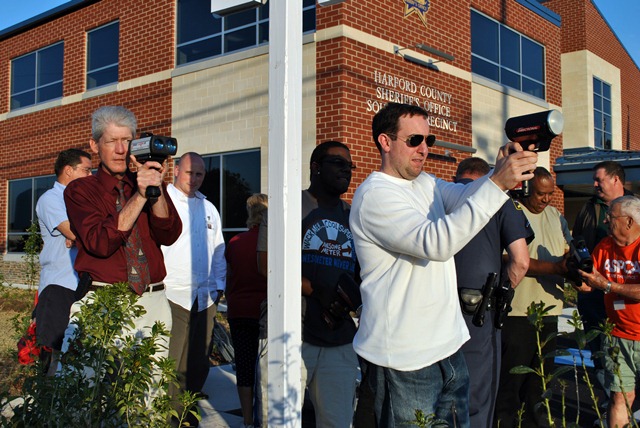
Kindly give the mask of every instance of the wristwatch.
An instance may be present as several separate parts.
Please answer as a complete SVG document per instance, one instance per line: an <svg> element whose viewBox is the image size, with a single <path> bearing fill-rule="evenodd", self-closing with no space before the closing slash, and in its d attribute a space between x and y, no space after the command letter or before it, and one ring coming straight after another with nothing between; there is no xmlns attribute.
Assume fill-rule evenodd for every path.
<svg viewBox="0 0 640 428"><path fill-rule="evenodd" d="M611 292L612 285L611 281L608 281L604 289L603 290L604 294L607 294Z"/></svg>

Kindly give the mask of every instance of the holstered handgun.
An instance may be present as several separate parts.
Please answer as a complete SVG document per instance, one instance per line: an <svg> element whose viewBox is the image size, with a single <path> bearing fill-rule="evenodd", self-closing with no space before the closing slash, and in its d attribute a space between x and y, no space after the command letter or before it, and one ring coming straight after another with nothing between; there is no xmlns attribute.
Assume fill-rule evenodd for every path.
<svg viewBox="0 0 640 428"><path fill-rule="evenodd" d="M484 326L484 320L487 310L491 309L491 301L494 294L497 273L493 272L490 272L487 277L487 279L482 289L482 300L479 307L474 314L472 321L475 326L480 327Z"/></svg>

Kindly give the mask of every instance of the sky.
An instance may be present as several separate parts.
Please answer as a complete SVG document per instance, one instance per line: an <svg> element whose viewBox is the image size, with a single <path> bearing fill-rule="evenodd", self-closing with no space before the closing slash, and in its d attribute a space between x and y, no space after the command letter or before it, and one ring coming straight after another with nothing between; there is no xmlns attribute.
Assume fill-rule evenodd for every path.
<svg viewBox="0 0 640 428"><path fill-rule="evenodd" d="M640 0L594 0L598 8L636 63L640 68L640 27L635 20L640 16ZM1 7L0 20L0 30L16 24L67 2L69 0L0 0Z"/></svg>

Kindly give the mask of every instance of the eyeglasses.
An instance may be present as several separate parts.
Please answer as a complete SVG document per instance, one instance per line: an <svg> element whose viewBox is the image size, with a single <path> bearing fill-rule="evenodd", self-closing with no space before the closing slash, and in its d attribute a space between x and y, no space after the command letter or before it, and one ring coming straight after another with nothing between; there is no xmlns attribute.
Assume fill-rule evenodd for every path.
<svg viewBox="0 0 640 428"><path fill-rule="evenodd" d="M614 216L616 215L611 215L610 213L606 213L605 216L605 220L607 221L611 221L611 219L619 218L624 217L629 217L631 216L625 215L620 215Z"/></svg>
<svg viewBox="0 0 640 428"><path fill-rule="evenodd" d="M85 172L89 174L92 173L92 168L86 167L74 166L73 168L74 170L79 169L80 169Z"/></svg>
<svg viewBox="0 0 640 428"><path fill-rule="evenodd" d="M404 140L405 144L411 147L416 147L423 143L422 142L426 140L427 147L431 147L435 144L436 138L434 135L427 135L415 134L411 135ZM395 140L399 139L397 134L388 133L387 135L391 136Z"/></svg>
<svg viewBox="0 0 640 428"><path fill-rule="evenodd" d="M334 157L332 158L326 158L321 160L320 162L323 163L327 163L336 167L337 168L342 169L346 169L355 170L356 168L355 164L344 159L340 157Z"/></svg>

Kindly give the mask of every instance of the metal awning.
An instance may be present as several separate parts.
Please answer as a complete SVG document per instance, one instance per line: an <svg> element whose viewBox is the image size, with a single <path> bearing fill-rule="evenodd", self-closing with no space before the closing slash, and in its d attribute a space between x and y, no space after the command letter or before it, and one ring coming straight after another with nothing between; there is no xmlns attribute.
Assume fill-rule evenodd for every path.
<svg viewBox="0 0 640 428"><path fill-rule="evenodd" d="M553 169L556 174L556 184L561 187L581 193L585 193L592 194L593 173L592 168L597 164L603 161L615 161L621 164L625 171L627 184L631 183L634 191L640 184L640 151L633 151L611 150L587 148L563 149L563 156L556 159Z"/></svg>

